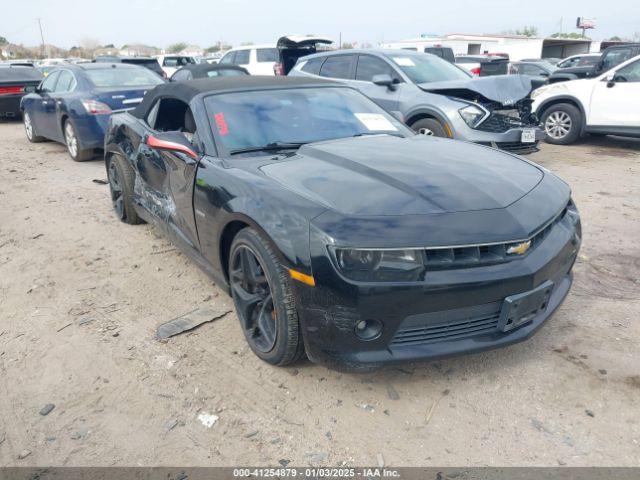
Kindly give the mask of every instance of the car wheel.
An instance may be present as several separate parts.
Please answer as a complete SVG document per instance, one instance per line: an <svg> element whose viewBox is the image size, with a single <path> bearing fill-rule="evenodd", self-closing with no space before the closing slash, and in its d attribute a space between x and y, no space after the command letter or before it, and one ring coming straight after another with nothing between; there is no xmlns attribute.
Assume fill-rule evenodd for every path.
<svg viewBox="0 0 640 480"><path fill-rule="evenodd" d="M144 222L139 217L134 207L133 200L135 173L132 168L122 156L118 155L110 155L106 161L107 173L113 208L116 214L121 221L130 224L139 224Z"/></svg>
<svg viewBox="0 0 640 480"><path fill-rule="evenodd" d="M81 149L76 129L71 120L67 119L64 124L63 130L65 142L70 156L75 161L85 161L93 158L94 154L93 149Z"/></svg>
<svg viewBox="0 0 640 480"><path fill-rule="evenodd" d="M43 137L36 135L34 127L31 116L26 110L23 114L23 121L26 135L29 141L33 143L37 143L44 142L46 139Z"/></svg>
<svg viewBox="0 0 640 480"><path fill-rule="evenodd" d="M273 365L283 366L296 362L304 353L303 340L288 273L279 261L271 246L253 228L245 228L238 233L232 244L229 259L229 276L232 296L245 337L251 349L259 358Z"/></svg>
<svg viewBox="0 0 640 480"><path fill-rule="evenodd" d="M442 124L438 120L430 118L426 118L417 121L412 124L411 127L415 132L419 134L423 134L429 136L444 137L448 137L448 136Z"/></svg>
<svg viewBox="0 0 640 480"><path fill-rule="evenodd" d="M580 111L574 106L570 104L562 103L551 106L543 112L542 121L546 135L546 141L551 144L566 145L574 142L579 138L581 129L582 119Z"/></svg>

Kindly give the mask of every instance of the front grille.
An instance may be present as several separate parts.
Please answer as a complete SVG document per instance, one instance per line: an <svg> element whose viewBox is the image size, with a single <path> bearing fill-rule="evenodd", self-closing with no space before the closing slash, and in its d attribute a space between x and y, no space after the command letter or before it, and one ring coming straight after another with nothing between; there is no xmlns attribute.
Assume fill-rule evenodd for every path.
<svg viewBox="0 0 640 480"><path fill-rule="evenodd" d="M427 271L449 269L475 267L501 263L525 256L521 254L508 254L507 251L511 246L515 246L523 242L506 242L487 245L476 245L456 247L438 247L425 249L425 263ZM527 253L531 251L539 244L543 241L557 223L563 220L567 212L567 206L556 217L527 240L531 242L530 246Z"/></svg>
<svg viewBox="0 0 640 480"><path fill-rule="evenodd" d="M500 316L499 310L482 315L440 323L405 328L401 325L400 329L395 334L391 342L391 346L406 346L456 340L484 334L496 332ZM442 312L444 316L447 312Z"/></svg>
<svg viewBox="0 0 640 480"><path fill-rule="evenodd" d="M531 127L534 125L528 125L521 121L519 113L517 110L510 110L503 113L499 113L495 111L491 112L489 116L479 125L475 127L477 130L494 133L503 133L511 129L516 128Z"/></svg>

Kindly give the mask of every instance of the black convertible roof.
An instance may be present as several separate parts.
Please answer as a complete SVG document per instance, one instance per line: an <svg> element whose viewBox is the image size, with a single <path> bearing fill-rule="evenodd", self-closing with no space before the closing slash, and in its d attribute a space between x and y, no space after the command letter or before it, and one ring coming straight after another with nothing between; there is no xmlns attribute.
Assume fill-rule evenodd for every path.
<svg viewBox="0 0 640 480"><path fill-rule="evenodd" d="M178 99L189 104L193 98L201 94L210 93L257 90L262 90L316 86L320 87L329 86L342 86L334 81L314 78L277 76L234 76L232 77L218 77L160 84L145 94L143 101L130 113L139 118L145 118L157 99L169 97Z"/></svg>
<svg viewBox="0 0 640 480"><path fill-rule="evenodd" d="M249 75L249 72L244 68L236 65L228 64L214 64L203 63L199 64L189 64L182 67L178 70L187 70L193 72L195 78L199 74L203 74L203 78L207 78L206 73L211 71L222 70L234 70L242 72Z"/></svg>

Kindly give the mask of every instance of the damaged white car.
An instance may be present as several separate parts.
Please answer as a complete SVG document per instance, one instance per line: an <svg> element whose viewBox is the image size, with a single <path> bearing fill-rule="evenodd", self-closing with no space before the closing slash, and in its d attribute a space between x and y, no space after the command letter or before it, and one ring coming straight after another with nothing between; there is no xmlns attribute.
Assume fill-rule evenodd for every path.
<svg viewBox="0 0 640 480"><path fill-rule="evenodd" d="M473 77L462 69L433 55L402 50L381 50L368 49L334 51L301 57L288 75L293 76L318 76L336 79L358 89L388 111L399 117L416 132L431 135L475 142L520 154L531 153L538 150L537 145L545 134L539 127L539 119L532 113L530 94L532 88L530 79L523 76L505 75L486 77Z"/></svg>

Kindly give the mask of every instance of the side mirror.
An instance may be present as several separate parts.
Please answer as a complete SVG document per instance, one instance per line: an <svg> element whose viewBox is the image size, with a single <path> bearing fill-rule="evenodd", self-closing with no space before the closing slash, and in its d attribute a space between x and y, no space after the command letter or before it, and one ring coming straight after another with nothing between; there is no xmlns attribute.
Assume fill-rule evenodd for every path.
<svg viewBox="0 0 640 480"><path fill-rule="evenodd" d="M611 88L615 86L615 74L613 73L611 73L607 75L605 79L607 83L607 87L610 88Z"/></svg>
<svg viewBox="0 0 640 480"><path fill-rule="evenodd" d="M161 150L184 154L193 159L198 159L198 154L194 151L193 146L181 132L164 132L159 134L146 136L145 141L146 145L155 150Z"/></svg>
<svg viewBox="0 0 640 480"><path fill-rule="evenodd" d="M386 74L379 74L373 76L372 81L375 85L384 86L391 90L395 90L395 86L398 82L391 77L390 75Z"/></svg>
<svg viewBox="0 0 640 480"><path fill-rule="evenodd" d="M24 87L24 92L28 94L33 93L38 93L39 91L39 86L29 85Z"/></svg>

